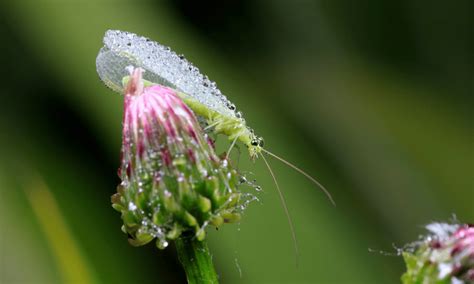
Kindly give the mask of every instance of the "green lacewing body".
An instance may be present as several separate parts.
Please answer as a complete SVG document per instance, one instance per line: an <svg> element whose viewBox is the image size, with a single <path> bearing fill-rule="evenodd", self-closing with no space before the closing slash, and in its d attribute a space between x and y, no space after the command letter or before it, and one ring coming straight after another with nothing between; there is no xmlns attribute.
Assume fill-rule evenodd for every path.
<svg viewBox="0 0 474 284"><path fill-rule="evenodd" d="M115 30L108 30L103 39L104 44L99 53L96 60L97 71L102 81L110 88L119 93L123 93L123 79L129 75L127 67L132 66L144 69L144 79L152 83L159 84L170 87L178 91L180 96L191 109L199 116L205 119L209 126L211 126L216 134L223 134L233 141L232 146L238 139L247 146L252 159L256 158L262 151L263 139L256 136L246 124L241 112L236 111L236 107L221 93L216 84L200 73L199 69L194 66L181 55L176 54L169 48L151 40L133 33Z"/></svg>
<svg viewBox="0 0 474 284"><path fill-rule="evenodd" d="M182 56L175 53L168 47L164 46L145 37L128 32L116 30L108 30L105 35L103 41L104 45L101 49L96 60L97 71L104 84L118 93L123 93L123 81L128 79L130 66L141 68L145 71L143 75L146 84L159 84L175 89L183 100L197 115L205 120L207 124L207 129L212 129L214 133L226 135L232 142L227 155L238 140L247 146L251 160L261 156L275 183L282 204L288 219L295 247L296 254L298 254L295 234L292 222L283 196L273 172L263 154L264 153L279 160L302 174L322 189L333 204L335 204L329 192L316 180L308 174L289 162L263 148L264 144L262 138L255 135L253 130L247 126L241 112L237 111L235 105L228 100L208 77L201 74L199 70Z"/></svg>

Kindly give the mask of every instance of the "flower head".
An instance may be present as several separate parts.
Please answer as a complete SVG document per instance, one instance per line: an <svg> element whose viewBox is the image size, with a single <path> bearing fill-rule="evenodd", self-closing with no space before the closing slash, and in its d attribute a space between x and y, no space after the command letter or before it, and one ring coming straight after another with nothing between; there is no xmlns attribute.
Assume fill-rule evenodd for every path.
<svg viewBox="0 0 474 284"><path fill-rule="evenodd" d="M415 244L415 248L413 252L405 252L404 256L407 267L407 271L402 277L403 283L407 284L412 283L474 283L474 225L466 225L439 223L433 223L425 226L431 233Z"/></svg>
<svg viewBox="0 0 474 284"><path fill-rule="evenodd" d="M230 167L228 161L217 156L212 145L200 126L194 114L184 102L179 98L174 90L160 85L144 86L141 68L131 70L131 76L125 89L122 148L121 152L122 158L119 174L122 182L118 187L118 193L112 196L113 207L121 213L124 224L123 231L129 235L132 245L143 245L157 237L157 247L162 248L167 246L169 240L174 240L186 231L193 232L198 239L202 240L205 236L205 229L207 225L219 226L223 223L239 220L239 206L240 194L237 190L239 179L238 173Z"/></svg>

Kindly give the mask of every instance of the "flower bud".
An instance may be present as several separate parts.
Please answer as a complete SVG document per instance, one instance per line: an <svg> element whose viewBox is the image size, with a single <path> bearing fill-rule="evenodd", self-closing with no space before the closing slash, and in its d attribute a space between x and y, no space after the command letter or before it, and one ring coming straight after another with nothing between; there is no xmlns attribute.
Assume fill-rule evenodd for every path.
<svg viewBox="0 0 474 284"><path fill-rule="evenodd" d="M404 257L407 267L407 272L401 277L404 284L419 283L474 283L474 225L465 225L438 223L432 223L425 227L432 233L425 237L420 241L414 244L414 250L411 252L404 252Z"/></svg>
<svg viewBox="0 0 474 284"><path fill-rule="evenodd" d="M112 199L113 207L122 214L123 224L122 230L130 236L129 240L132 245L143 245L156 238L158 248L165 248L170 240L176 239L184 232L192 232L198 240L204 239L206 225L220 226L224 222L239 221L239 204L241 195L237 189L239 174L232 169L227 160L218 157L191 110L177 95L173 89L158 85L148 87L144 86L141 68L133 69L131 77L125 89L122 148L121 152L122 158L119 174L122 181Z"/></svg>

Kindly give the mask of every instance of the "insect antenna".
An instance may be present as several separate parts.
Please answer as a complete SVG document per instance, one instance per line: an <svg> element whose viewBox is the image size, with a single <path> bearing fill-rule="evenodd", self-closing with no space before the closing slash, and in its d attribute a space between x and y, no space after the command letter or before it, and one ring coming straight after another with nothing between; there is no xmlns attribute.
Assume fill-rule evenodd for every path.
<svg viewBox="0 0 474 284"><path fill-rule="evenodd" d="M262 148L261 150L265 153L280 161L304 176L320 188L325 194L333 205L333 206L337 206L334 200L328 190L319 182L314 178L293 164L278 156Z"/></svg>
<svg viewBox="0 0 474 284"><path fill-rule="evenodd" d="M295 255L296 261L296 265L298 268L298 262L299 256L297 240L296 235L291 217L284 197L282 192L277 181L276 177L273 172L269 164L263 154L260 154L270 173L274 182L283 208L287 217L288 222L292 236L293 241L294 245Z"/></svg>

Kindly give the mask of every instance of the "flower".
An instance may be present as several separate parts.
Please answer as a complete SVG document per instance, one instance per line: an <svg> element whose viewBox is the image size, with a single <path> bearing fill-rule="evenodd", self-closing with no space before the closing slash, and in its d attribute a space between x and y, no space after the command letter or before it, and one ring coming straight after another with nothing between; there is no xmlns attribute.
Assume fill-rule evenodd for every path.
<svg viewBox="0 0 474 284"><path fill-rule="evenodd" d="M121 165L119 175L122 181L112 199L113 207L122 214L123 224L122 230L129 235L129 240L132 245L143 245L156 238L158 248L166 248L169 241L178 238L183 232L192 232L199 241L204 239L206 226L211 225L218 227L225 222L239 221L240 216L239 212L241 195L237 188L240 176L230 165L227 160L217 156L212 145L200 126L193 112L177 95L175 90L159 85L145 86L142 77L142 69L138 68L131 70L131 75L125 89Z"/></svg>
<svg viewBox="0 0 474 284"><path fill-rule="evenodd" d="M431 233L420 241L415 243L414 252L405 252L404 256L407 267L407 272L401 277L404 284L415 283L474 283L474 226L466 224L457 224L433 223L425 226Z"/></svg>

